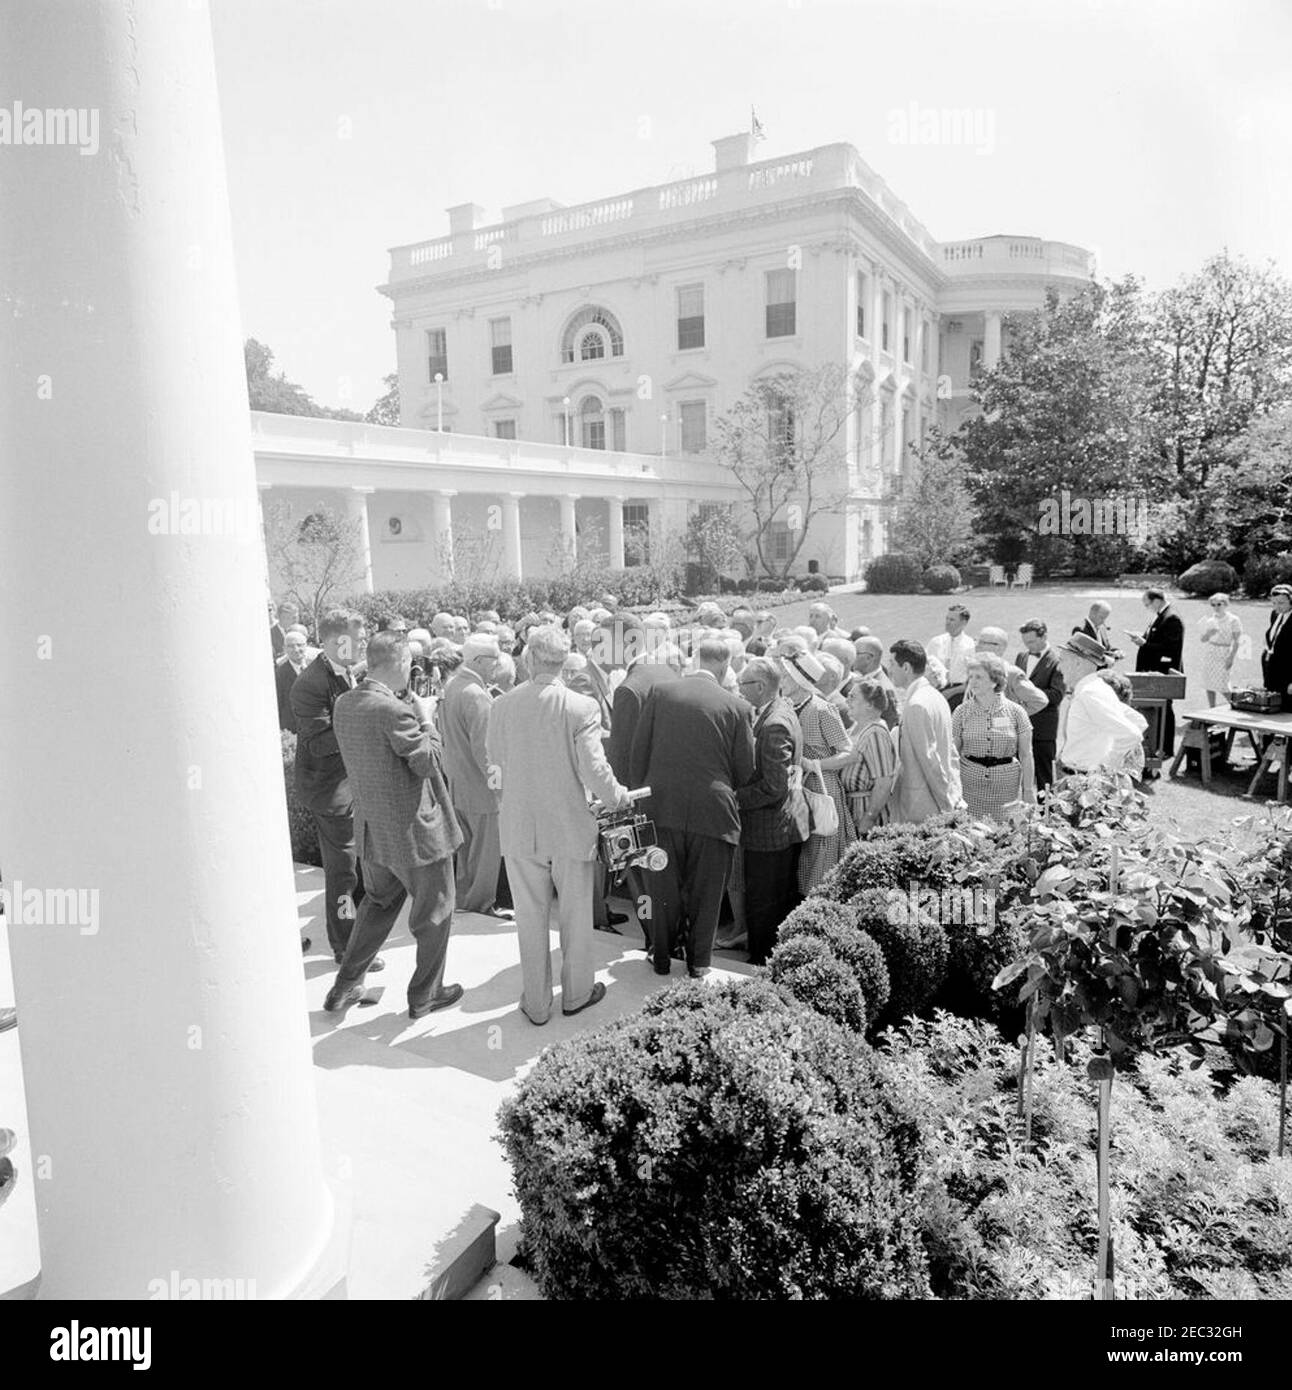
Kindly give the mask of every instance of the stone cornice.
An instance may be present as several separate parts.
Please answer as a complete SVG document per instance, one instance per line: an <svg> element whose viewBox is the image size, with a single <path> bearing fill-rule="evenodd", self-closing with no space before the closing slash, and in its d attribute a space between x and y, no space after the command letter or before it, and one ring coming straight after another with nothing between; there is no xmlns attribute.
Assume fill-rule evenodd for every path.
<svg viewBox="0 0 1292 1390"><path fill-rule="evenodd" d="M785 221L838 204L853 212L914 276L932 281L935 292L949 283L949 277L919 248L858 188L835 188L800 199L719 213L693 222L643 229L547 248L537 248L522 255L513 249L504 258L504 270L494 270L482 261L460 271L427 274L377 286L377 291L396 301L410 294L440 291L525 272L539 265L642 246L725 235L735 229ZM861 254L873 256L870 246L852 229L839 229L824 238L818 230L812 241L822 245L840 242ZM726 256L719 266L744 263L754 252L743 252L736 256ZM640 275L622 277L628 282L647 278Z"/></svg>

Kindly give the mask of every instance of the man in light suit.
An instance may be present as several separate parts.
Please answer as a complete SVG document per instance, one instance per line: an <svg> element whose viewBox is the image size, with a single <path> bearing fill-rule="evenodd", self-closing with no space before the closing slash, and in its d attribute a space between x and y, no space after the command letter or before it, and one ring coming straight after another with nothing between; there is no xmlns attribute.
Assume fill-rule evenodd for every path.
<svg viewBox="0 0 1292 1390"><path fill-rule="evenodd" d="M453 854L462 840L441 766L441 743L433 725L434 701L411 693L401 700L394 691L408 689L412 657L404 634L390 631L377 634L368 644L365 681L338 699L332 713L336 740L345 761L354 800L355 835L367 889L335 981L323 1007L330 1012L341 1011L362 997L364 976L395 923L405 900L412 897L408 926L416 944L416 965L408 986L409 1017L415 1019L458 1002L463 986L442 983L454 906Z"/></svg>
<svg viewBox="0 0 1292 1390"><path fill-rule="evenodd" d="M902 639L891 646L886 669L895 686L906 693L899 731L899 770L894 821L914 824L964 804L961 790L958 755L953 742L951 713L946 700L925 678L927 658L922 644Z"/></svg>
<svg viewBox="0 0 1292 1390"><path fill-rule="evenodd" d="M698 643L697 668L679 680L657 684L644 704L634 735L630 758L631 785L650 787L649 812L655 819L659 841L668 854L667 868L646 875L652 910L653 961L656 974L669 975L673 944L683 944L689 975L700 976L709 969L721 905L742 825L735 791L754 777L754 744L748 706L721 687L730 662L730 649L723 639L707 638Z"/></svg>
<svg viewBox="0 0 1292 1390"><path fill-rule="evenodd" d="M496 636L479 632L468 637L463 648L463 662L447 682L438 715L439 727L444 746L444 762L454 807L463 838L455 868L458 910L500 917L496 903L501 857L498 822L498 791L489 783L489 762L486 750L487 727L493 701L488 688L501 657Z"/></svg>
<svg viewBox="0 0 1292 1390"><path fill-rule="evenodd" d="M629 805L627 791L615 778L604 755L598 706L594 700L566 689L559 676L570 650L568 633L550 624L530 631L527 647L532 671L531 679L492 702L487 733L487 754L501 787L500 839L516 913L523 982L521 1010L534 1025L547 1023L553 999L549 923L554 901L560 925L562 1012L573 1015L603 999L606 987L593 979L592 945L594 884L600 867L597 857L598 828L587 798L590 793L610 809Z"/></svg>

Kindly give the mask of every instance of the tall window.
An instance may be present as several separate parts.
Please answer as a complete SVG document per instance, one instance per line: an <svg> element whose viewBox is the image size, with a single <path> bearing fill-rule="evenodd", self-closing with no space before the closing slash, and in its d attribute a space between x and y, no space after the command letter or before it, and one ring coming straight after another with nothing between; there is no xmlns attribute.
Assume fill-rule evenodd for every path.
<svg viewBox="0 0 1292 1390"><path fill-rule="evenodd" d="M783 563L790 560L793 554L794 542L793 532L785 522L777 521L770 527L771 559L775 562Z"/></svg>
<svg viewBox="0 0 1292 1390"><path fill-rule="evenodd" d="M793 450L795 439L795 416L792 402L781 395L773 393L768 399L768 436L773 450L777 453L788 453Z"/></svg>
<svg viewBox="0 0 1292 1390"><path fill-rule="evenodd" d="M681 402L679 406L679 414L682 451L686 453L702 453L706 446L706 418L707 410L705 400Z"/></svg>
<svg viewBox="0 0 1292 1390"><path fill-rule="evenodd" d="M890 292L884 291L882 300L881 348L885 351L890 351L890 326L892 314L892 298Z"/></svg>
<svg viewBox="0 0 1292 1390"><path fill-rule="evenodd" d="M512 338L511 333L511 321L509 317L490 320L492 363L493 375L508 374L513 371Z"/></svg>
<svg viewBox="0 0 1292 1390"><path fill-rule="evenodd" d="M611 429L611 448L619 453L625 451L625 411L621 408L613 408L608 412Z"/></svg>
<svg viewBox="0 0 1292 1390"><path fill-rule="evenodd" d="M584 448L602 450L606 449L606 428L603 408L599 399L594 396L589 396L584 398L580 407L581 441Z"/></svg>
<svg viewBox="0 0 1292 1390"><path fill-rule="evenodd" d="M677 292L677 345L679 350L705 347L704 291L702 284L679 288Z"/></svg>
<svg viewBox="0 0 1292 1390"><path fill-rule="evenodd" d="M869 290L868 278L864 272L858 271L856 277L857 308L856 313L856 336L866 338L866 322L867 318L866 309Z"/></svg>
<svg viewBox="0 0 1292 1390"><path fill-rule="evenodd" d="M625 538L625 565L629 567L650 562L650 508L648 503L623 503L623 523Z"/></svg>
<svg viewBox="0 0 1292 1390"><path fill-rule="evenodd" d="M561 346L562 363L603 359L609 357L622 357L624 353L623 334L617 319L606 310L596 306L590 306L576 313L564 330Z"/></svg>
<svg viewBox="0 0 1292 1390"><path fill-rule="evenodd" d="M442 328L427 330L428 350L428 380L433 382L438 372L446 382L448 379L447 330Z"/></svg>
<svg viewBox="0 0 1292 1390"><path fill-rule="evenodd" d="M902 361L909 364L912 360L911 353L911 338L910 334L911 322L911 314L909 308L904 308L901 315L902 331Z"/></svg>
<svg viewBox="0 0 1292 1390"><path fill-rule="evenodd" d="M794 336L796 329L796 271L788 269L766 272L766 337Z"/></svg>
<svg viewBox="0 0 1292 1390"><path fill-rule="evenodd" d="M494 422L494 436L499 439L516 440L516 419L499 419Z"/></svg>

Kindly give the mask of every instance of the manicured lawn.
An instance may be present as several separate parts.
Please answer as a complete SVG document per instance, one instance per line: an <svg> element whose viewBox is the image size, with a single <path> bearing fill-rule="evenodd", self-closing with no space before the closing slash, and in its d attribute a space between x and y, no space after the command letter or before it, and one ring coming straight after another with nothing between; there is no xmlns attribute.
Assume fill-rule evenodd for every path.
<svg viewBox="0 0 1292 1390"><path fill-rule="evenodd" d="M1011 634L1009 658L1022 648L1017 629L1028 619L1036 616L1048 624L1051 643L1062 639L1085 618L1092 601L1102 598L1112 606L1110 625L1127 654L1115 669L1133 672L1135 648L1122 630L1142 632L1150 617L1137 592L1093 583L1017 590L979 588L957 596L838 594L827 597L845 630L864 624L887 644L905 636L925 642L942 629L948 603L961 601L970 611L969 633L974 634L987 624L1002 627ZM1241 764L1237 772L1214 772L1211 789L1202 790L1197 773L1187 774L1183 765L1177 782L1167 778L1141 784L1151 801L1153 818L1197 839L1226 827L1232 818L1261 811L1263 803L1240 800L1250 781L1253 761L1249 747L1236 741L1233 749ZM1184 671L1188 680L1188 698L1176 704L1178 741L1183 728L1182 711L1205 706L1199 621L1210 613L1205 600L1175 596L1172 601L1185 625ZM1250 641L1250 652L1236 661L1232 678L1239 685L1261 685L1259 654L1270 611L1268 603L1233 602L1230 609L1237 614ZM805 622L812 598L774 610L785 626ZM1276 780L1268 776L1262 795L1272 800L1276 792Z"/></svg>

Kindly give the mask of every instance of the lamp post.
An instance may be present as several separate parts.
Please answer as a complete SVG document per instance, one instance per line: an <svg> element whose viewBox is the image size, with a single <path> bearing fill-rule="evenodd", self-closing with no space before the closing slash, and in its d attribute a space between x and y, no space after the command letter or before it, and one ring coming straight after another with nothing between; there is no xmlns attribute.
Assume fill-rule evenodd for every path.
<svg viewBox="0 0 1292 1390"><path fill-rule="evenodd" d="M437 391L437 432L442 433L443 428L442 389L444 378L443 373L437 372L434 378Z"/></svg>
<svg viewBox="0 0 1292 1390"><path fill-rule="evenodd" d="M570 412L571 404L571 397L567 395L563 397L563 413L565 442L566 448L571 447L572 443L572 424Z"/></svg>

